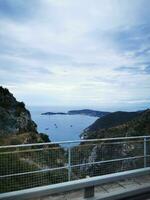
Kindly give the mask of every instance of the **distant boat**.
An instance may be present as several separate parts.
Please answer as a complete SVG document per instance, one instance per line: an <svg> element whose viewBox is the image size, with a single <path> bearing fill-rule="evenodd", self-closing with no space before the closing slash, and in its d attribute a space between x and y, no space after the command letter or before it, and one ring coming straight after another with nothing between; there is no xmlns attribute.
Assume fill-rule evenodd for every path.
<svg viewBox="0 0 150 200"><path fill-rule="evenodd" d="M73 127L71 124L70 127Z"/></svg>
<svg viewBox="0 0 150 200"><path fill-rule="evenodd" d="M58 128L57 124L54 124L55 128Z"/></svg>
<svg viewBox="0 0 150 200"><path fill-rule="evenodd" d="M49 130L49 128L45 128L45 130Z"/></svg>

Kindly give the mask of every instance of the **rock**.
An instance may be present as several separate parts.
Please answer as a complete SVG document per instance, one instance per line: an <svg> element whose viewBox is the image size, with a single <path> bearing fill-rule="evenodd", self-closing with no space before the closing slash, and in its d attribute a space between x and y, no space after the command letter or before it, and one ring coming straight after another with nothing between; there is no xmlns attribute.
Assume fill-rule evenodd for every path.
<svg viewBox="0 0 150 200"><path fill-rule="evenodd" d="M30 113L25 107L25 106L23 102L18 102L15 98L8 90L1 87L0 88L0 134L12 134L16 133L18 134L26 132L37 132L37 125L32 121Z"/></svg>
<svg viewBox="0 0 150 200"><path fill-rule="evenodd" d="M16 144L23 143L44 142L48 142L50 141L47 135L43 133L38 134L37 130L37 126L35 122L31 119L31 115L29 111L25 108L25 104L22 102L18 102L14 96L10 93L8 89L1 87L0 88L0 136L1 144Z"/></svg>

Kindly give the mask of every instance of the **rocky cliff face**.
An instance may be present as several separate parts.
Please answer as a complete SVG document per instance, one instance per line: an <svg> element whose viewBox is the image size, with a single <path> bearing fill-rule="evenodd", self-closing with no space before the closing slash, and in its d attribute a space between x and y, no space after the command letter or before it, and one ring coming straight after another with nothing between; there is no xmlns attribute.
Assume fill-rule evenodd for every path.
<svg viewBox="0 0 150 200"><path fill-rule="evenodd" d="M143 146L144 144L142 139L134 140L130 141L126 140L117 141L95 142L87 144L81 143L79 147L83 149L87 148L85 152L83 152L81 163L91 163L95 162L98 164L93 165L88 164L83 166L80 170L79 174L86 173L91 175L89 176L103 175L101 174L111 173L138 168L142 168L144 165L144 158L134 159L125 159L123 158L128 158L136 156L143 156ZM119 137L141 136L150 135L150 109L140 112L133 113L119 112L109 114L106 116L97 120L93 125L86 129L82 136L86 139L112 138ZM113 159L123 159L118 161L99 164L97 163L100 161L112 160ZM147 152L150 152L149 145L147 146ZM149 161L148 164L149 166Z"/></svg>
<svg viewBox="0 0 150 200"><path fill-rule="evenodd" d="M22 102L18 102L15 98L8 90L1 87L0 88L0 134L20 134L26 132L37 132L36 125L31 119L31 117L30 113L25 107L24 103Z"/></svg>
<svg viewBox="0 0 150 200"><path fill-rule="evenodd" d="M0 88L0 143L1 145L6 144L18 144L23 143L44 142L48 142L49 140L48 136L42 133L38 134L37 130L37 126L34 121L32 121L30 113L25 107L25 104L22 102L18 102L14 96L10 93L8 89L1 87Z"/></svg>

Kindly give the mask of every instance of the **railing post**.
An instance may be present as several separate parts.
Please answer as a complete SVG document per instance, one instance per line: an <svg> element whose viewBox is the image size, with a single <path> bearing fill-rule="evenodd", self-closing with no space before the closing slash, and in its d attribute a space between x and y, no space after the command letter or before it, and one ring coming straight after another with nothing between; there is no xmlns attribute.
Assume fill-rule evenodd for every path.
<svg viewBox="0 0 150 200"><path fill-rule="evenodd" d="M69 143L68 150L68 181L72 180L71 179L71 148Z"/></svg>
<svg viewBox="0 0 150 200"><path fill-rule="evenodd" d="M94 186L92 186L84 188L84 199L93 198L94 196Z"/></svg>
<svg viewBox="0 0 150 200"><path fill-rule="evenodd" d="M144 168L147 167L147 139L148 138L144 137Z"/></svg>

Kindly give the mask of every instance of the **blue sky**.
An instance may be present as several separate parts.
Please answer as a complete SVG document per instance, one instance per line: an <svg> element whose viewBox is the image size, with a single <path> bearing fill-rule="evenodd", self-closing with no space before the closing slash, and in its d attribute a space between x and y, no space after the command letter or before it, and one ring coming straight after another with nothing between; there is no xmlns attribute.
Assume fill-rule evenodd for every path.
<svg viewBox="0 0 150 200"><path fill-rule="evenodd" d="M89 108L97 107L104 110L133 110L144 109L150 107L150 0L144 0L70 0L0 0L0 85L8 88L20 101L24 101L27 105L60 106L79 106Z"/></svg>

